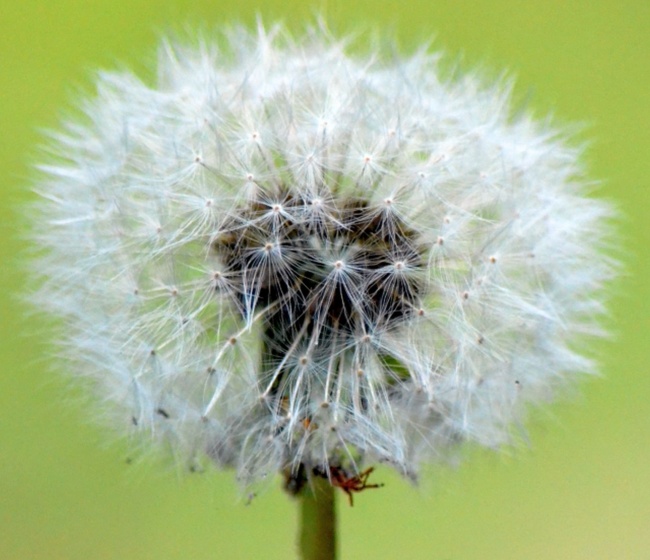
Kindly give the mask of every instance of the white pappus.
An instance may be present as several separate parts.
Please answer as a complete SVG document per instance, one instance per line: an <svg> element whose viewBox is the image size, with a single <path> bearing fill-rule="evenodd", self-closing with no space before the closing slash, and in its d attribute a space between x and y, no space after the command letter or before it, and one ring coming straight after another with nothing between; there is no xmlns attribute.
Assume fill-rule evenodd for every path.
<svg viewBox="0 0 650 560"><path fill-rule="evenodd" d="M595 368L581 344L586 337L602 334L597 321L603 311L603 287L614 269L604 250L611 234L609 205L589 197L578 150L553 128L524 114L512 116L508 83L486 84L475 72L443 79L435 56L424 51L397 59L346 54L346 45L317 28L293 40L280 26L252 33L240 28L224 33L220 47L205 40L195 47L166 42L161 49L156 86L147 85L129 73L100 73L96 98L85 101L81 118L68 120L50 143L53 153L38 183L33 236L40 250L34 266L41 279L37 307L61 319L60 350L73 372L92 381L104 415L123 432L142 432L167 443L187 463L208 458L220 466L234 468L245 486L282 471L291 487L301 475L382 462L413 478L423 463L445 459L461 441L495 447L508 443L528 404L546 401L577 375Z"/></svg>

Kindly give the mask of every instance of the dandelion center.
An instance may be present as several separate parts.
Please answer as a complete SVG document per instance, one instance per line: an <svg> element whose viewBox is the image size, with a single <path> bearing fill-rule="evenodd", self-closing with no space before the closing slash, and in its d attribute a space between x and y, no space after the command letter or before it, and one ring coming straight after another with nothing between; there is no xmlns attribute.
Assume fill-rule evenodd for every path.
<svg viewBox="0 0 650 560"><path fill-rule="evenodd" d="M316 348L330 348L334 345L344 346L371 333L397 328L418 310L417 302L423 291L424 250L418 233L395 215L386 215L381 208L361 199L334 200L314 219L313 205L315 200L291 192L261 194L227 218L212 248L222 262L235 288L231 296L243 319L250 320L262 311L264 315L264 361L267 370L282 367L292 349L301 346L309 352ZM260 259L255 251L261 245L267 253L274 248L275 259ZM282 215L275 214L273 220L268 219L268 211L283 207ZM268 199L283 201L268 205Z"/></svg>

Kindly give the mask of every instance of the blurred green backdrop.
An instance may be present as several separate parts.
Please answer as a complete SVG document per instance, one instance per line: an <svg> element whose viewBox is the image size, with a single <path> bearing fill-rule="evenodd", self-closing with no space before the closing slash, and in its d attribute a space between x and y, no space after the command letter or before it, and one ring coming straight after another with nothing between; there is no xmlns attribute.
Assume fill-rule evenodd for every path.
<svg viewBox="0 0 650 560"><path fill-rule="evenodd" d="M235 19L253 24L258 12L268 21L282 19L295 29L322 9L335 31L354 30L360 25L394 33L406 49L435 35L435 45L454 55L462 54L465 65L510 70L518 77L518 93L541 115L552 112L561 122L587 122L586 136L594 140L587 157L594 177L603 179L601 195L617 201L625 217L620 232L620 255L627 265L626 277L618 283L612 309L617 337L603 346L603 378L586 382L579 396L536 415L531 427L531 448L504 455L478 451L455 472L434 470L416 490L383 469L375 477L388 483L382 491L363 493L352 508L340 502L343 559L650 559L650 380L648 375L650 275L650 3L646 0L519 1L407 0L323 1L322 5L298 0L255 2L247 0L56 0L0 0L0 168L2 172L0 214L0 559L285 559L294 557L295 506L275 487L246 507L229 472L184 477L154 461L128 466L125 446L105 441L105 432L88 424L85 407L72 398L64 380L45 374L43 336L36 321L28 318L17 296L24 282L21 204L28 200L31 157L41 138L38 127L55 126L61 109L68 106L78 85L88 86L91 69L122 64L142 70L154 51L159 31L189 23L208 27Z"/></svg>

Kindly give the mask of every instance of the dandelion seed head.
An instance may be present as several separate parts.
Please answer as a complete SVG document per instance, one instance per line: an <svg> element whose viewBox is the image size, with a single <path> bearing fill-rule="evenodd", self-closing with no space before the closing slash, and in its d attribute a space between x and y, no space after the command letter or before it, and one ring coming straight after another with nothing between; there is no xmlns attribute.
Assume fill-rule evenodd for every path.
<svg viewBox="0 0 650 560"><path fill-rule="evenodd" d="M229 31L227 50L207 43L195 48L166 41L161 50L157 84L150 87L128 73L102 73L96 97L84 104L83 124L68 121L54 139L55 159L43 168L34 237L43 250L34 268L42 279L37 305L62 320L61 347L74 372L91 380L111 422L124 432L142 432L167 443L191 466L202 457L235 471L246 486L277 473L384 462L412 479L424 463L447 459L461 443L471 441L493 448L509 443L529 404L543 403L579 374L595 370L582 343L585 336L601 335L602 289L615 267L604 251L610 235L608 204L589 197L576 150L558 132L524 114L511 116L508 84L487 84L474 73L443 80L435 56L422 52L400 60L346 55L343 44L317 29L294 41L280 27L251 33L243 29Z"/></svg>

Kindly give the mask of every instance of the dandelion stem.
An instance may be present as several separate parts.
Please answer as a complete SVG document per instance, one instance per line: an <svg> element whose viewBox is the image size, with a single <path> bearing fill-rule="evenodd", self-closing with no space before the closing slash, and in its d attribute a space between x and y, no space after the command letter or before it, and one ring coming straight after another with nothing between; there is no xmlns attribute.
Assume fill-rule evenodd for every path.
<svg viewBox="0 0 650 560"><path fill-rule="evenodd" d="M299 547L301 560L335 560L337 556L336 552L336 520L334 488L326 478L314 477L303 489L298 497L300 501L300 522Z"/></svg>

